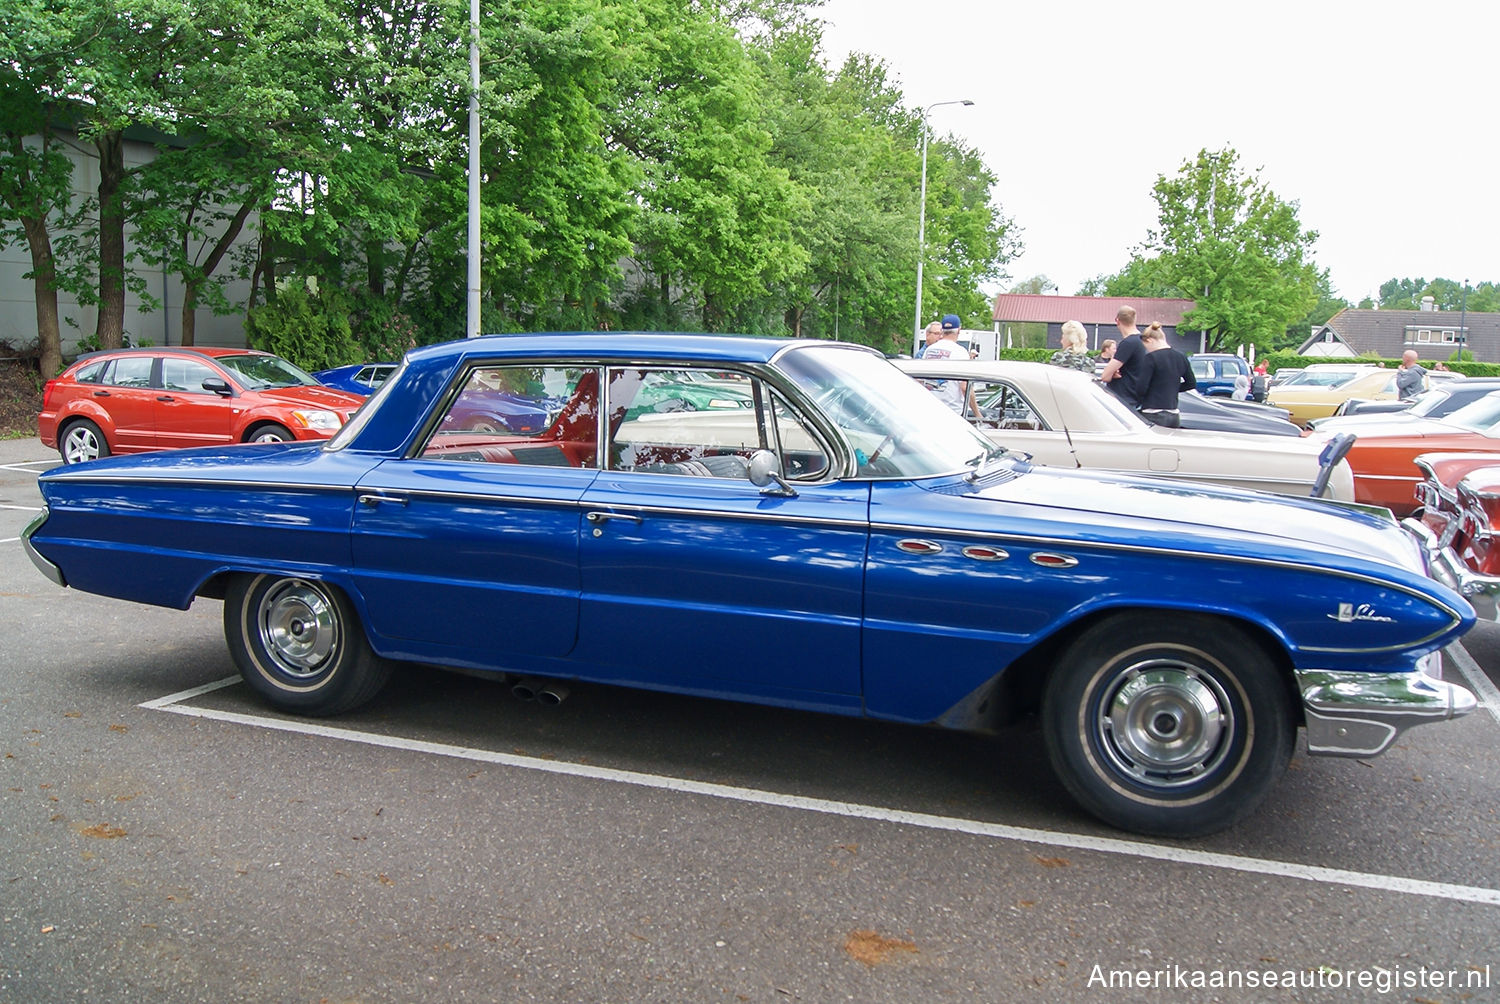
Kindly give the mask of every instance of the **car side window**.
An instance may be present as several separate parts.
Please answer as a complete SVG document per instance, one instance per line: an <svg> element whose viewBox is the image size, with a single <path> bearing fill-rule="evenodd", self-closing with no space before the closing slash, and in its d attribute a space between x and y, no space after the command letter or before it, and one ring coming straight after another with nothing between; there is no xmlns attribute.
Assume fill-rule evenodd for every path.
<svg viewBox="0 0 1500 1004"><path fill-rule="evenodd" d="M764 403L764 388L756 388L757 381L739 372L686 369L617 368L609 371L607 396L611 436L609 470L711 477L747 477L749 456L772 445L762 420L763 404L757 407L757 392Z"/></svg>
<svg viewBox="0 0 1500 1004"><path fill-rule="evenodd" d="M427 459L540 466L592 467L596 464L599 378L595 369L520 365L476 366L464 378L420 454Z"/></svg>
<svg viewBox="0 0 1500 1004"><path fill-rule="evenodd" d="M75 381L81 383L100 383L103 379L109 360L97 360L80 369L75 376Z"/></svg>
<svg viewBox="0 0 1500 1004"><path fill-rule="evenodd" d="M1016 387L1002 381L975 383L975 398L980 410L977 425L986 428L1034 431L1045 431L1049 427L1036 410Z"/></svg>
<svg viewBox="0 0 1500 1004"><path fill-rule="evenodd" d="M211 367L199 361L174 357L164 357L162 361L162 385L164 389L183 392L210 393L202 385L204 380L215 378L223 379Z"/></svg>
<svg viewBox="0 0 1500 1004"><path fill-rule="evenodd" d="M782 460L782 476L790 480L818 480L828 473L830 466L829 456L819 438L802 416L778 393L772 390L770 398L779 455Z"/></svg>
<svg viewBox="0 0 1500 1004"><path fill-rule="evenodd" d="M115 386L146 388L151 387L151 372L155 359L150 356L125 356L116 358L105 382Z"/></svg>
<svg viewBox="0 0 1500 1004"><path fill-rule="evenodd" d="M1206 360L1196 359L1190 359L1190 367L1196 378L1201 379L1209 379L1212 375L1212 367L1210 362Z"/></svg>

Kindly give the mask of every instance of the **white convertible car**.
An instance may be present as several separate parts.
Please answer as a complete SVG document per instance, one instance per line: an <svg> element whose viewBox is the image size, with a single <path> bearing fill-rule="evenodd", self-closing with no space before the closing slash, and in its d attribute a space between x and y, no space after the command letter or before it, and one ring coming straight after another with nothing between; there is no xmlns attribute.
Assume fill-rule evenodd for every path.
<svg viewBox="0 0 1500 1004"><path fill-rule="evenodd" d="M969 414L997 444L1031 454L1036 464L1137 473L1294 495L1311 495L1320 475L1322 443L1294 437L1218 433L1157 427L1145 421L1085 373L1045 364L1013 361L925 361L895 360L903 371L932 387L939 380L957 379L970 381L980 415ZM1322 497L1345 501L1353 500L1353 479L1348 463L1340 459L1331 471Z"/></svg>

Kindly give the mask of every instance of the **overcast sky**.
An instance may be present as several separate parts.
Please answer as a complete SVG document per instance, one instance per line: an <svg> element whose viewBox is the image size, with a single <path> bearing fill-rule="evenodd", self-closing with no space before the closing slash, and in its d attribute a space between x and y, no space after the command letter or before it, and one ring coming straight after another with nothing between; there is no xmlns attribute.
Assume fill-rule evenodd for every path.
<svg viewBox="0 0 1500 1004"><path fill-rule="evenodd" d="M1232 146L1279 198L1298 204L1302 227L1319 232L1314 256L1341 296L1356 302L1393 277L1500 282L1500 6L1488 0L1407 3L1267 0L1232 4L1160 0L999 3L992 0L828 0L822 9L828 65L835 69L851 49L878 55L890 66L912 107L968 97L974 107L941 107L931 113L934 132L955 134L979 150L998 180L995 193L1004 213L1021 228L1026 252L1009 266L1010 282L1045 273L1068 295L1091 276L1118 271L1157 219L1150 187L1201 149Z"/></svg>

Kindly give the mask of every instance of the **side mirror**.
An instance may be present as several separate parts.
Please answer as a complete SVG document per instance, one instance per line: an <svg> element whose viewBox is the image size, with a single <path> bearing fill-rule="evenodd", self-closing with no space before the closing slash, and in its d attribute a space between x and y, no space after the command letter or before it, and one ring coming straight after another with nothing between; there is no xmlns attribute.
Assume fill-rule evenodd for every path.
<svg viewBox="0 0 1500 1004"><path fill-rule="evenodd" d="M211 377L203 380L201 385L203 389L211 391L224 397L228 397L232 396L232 390L229 384L225 380L215 377Z"/></svg>
<svg viewBox="0 0 1500 1004"><path fill-rule="evenodd" d="M762 489L764 494L794 497L798 494L781 475L781 463L776 454L768 450L758 450L750 457L748 473L749 480L756 486Z"/></svg>

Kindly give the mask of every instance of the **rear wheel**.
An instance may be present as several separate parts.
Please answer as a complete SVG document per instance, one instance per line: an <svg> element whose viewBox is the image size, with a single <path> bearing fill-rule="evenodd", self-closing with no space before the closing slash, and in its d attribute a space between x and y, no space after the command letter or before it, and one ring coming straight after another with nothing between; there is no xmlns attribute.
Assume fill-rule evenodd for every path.
<svg viewBox="0 0 1500 1004"><path fill-rule="evenodd" d="M109 456L111 451L101 429L92 421L85 419L79 419L70 423L64 428L59 441L59 452L65 464L74 464Z"/></svg>
<svg viewBox="0 0 1500 1004"><path fill-rule="evenodd" d="M1144 614L1112 618L1086 630L1064 654L1049 680L1043 702L1043 722L1050 761L1063 784L1085 809L1112 825L1140 833L1180 837L1198 836L1226 828L1256 809L1290 761L1297 731L1291 696L1275 662L1255 638L1234 624L1197 616Z"/></svg>
<svg viewBox="0 0 1500 1004"><path fill-rule="evenodd" d="M272 575L240 575L229 584L224 603L224 628L231 655L247 685L266 701L281 710L312 715L332 715L347 711L373 698L388 679L393 665L373 654L351 603L343 593L324 582Z"/></svg>

